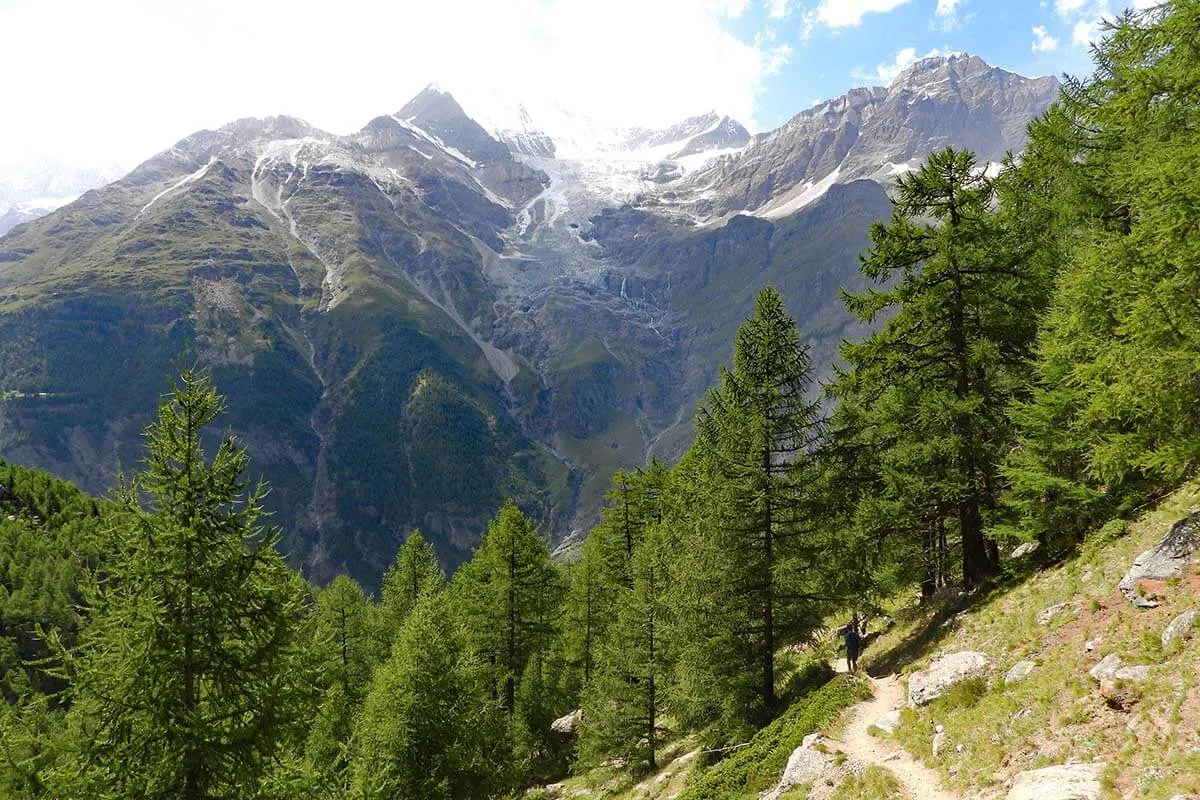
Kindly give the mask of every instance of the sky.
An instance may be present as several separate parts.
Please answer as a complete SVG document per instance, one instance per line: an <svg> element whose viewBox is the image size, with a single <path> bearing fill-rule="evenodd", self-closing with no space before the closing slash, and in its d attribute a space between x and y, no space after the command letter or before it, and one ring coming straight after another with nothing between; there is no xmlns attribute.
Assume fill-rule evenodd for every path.
<svg viewBox="0 0 1200 800"><path fill-rule="evenodd" d="M240 117L291 114L338 135L355 131L376 115L394 112L431 81L451 92L472 116L500 121L519 103L579 111L606 125L664 125L710 109L730 114L754 131L776 127L799 111L857 85L887 84L905 65L927 54L964 51L1022 75L1083 74L1089 70L1088 47L1099 36L1099 22L1131 0L427 0L0 0L2 116L0 120L0 167L45 159L86 166L116 163L128 168L201 128L214 128Z"/></svg>

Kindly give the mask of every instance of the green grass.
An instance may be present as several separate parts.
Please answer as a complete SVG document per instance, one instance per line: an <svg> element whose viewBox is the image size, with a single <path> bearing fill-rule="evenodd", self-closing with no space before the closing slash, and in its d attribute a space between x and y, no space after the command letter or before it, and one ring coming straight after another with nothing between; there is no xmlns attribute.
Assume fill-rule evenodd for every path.
<svg viewBox="0 0 1200 800"><path fill-rule="evenodd" d="M808 734L823 730L833 723L843 711L869 694L869 689L863 680L840 674L804 698L792 704L784 714L755 735L749 743L706 770L680 795L680 800L749 800L777 782L789 756Z"/></svg>
<svg viewBox="0 0 1200 800"><path fill-rule="evenodd" d="M941 772L945 785L965 797L1003 798L1005 784L1018 771L1067 762L1107 761L1107 797L1165 798L1194 789L1198 779L1177 765L1195 764L1194 739L1200 726L1200 706L1193 697L1200 664L1200 647L1194 639L1170 654L1163 653L1159 636L1165 624L1194 601L1195 574L1166 588L1167 598L1159 609L1136 610L1114 588L1137 554L1157 543L1173 523L1200 505L1200 484L1190 484L1133 523L1106 526L1085 545L1078 556L978 598L956 622L948 621L933 609L911 609L895 616L901 623L871 646L864 663L906 664L905 673L925 667L938 654L968 649L985 652L994 663L991 679L965 682L928 707L904 710L896 738L910 752ZM1131 690L1127 708L1108 706L1087 671L1108 653L1118 654L1127 665L1151 664L1151 680ZM1049 605L1071 599L1079 610L1049 626L1038 625L1036 616ZM1004 687L1001 675L1016 662L1029 657L1039 665L1026 680ZM933 724L945 726L947 745L934 760L930 749ZM1098 639L1099 643L1088 653L1084 643Z"/></svg>
<svg viewBox="0 0 1200 800"><path fill-rule="evenodd" d="M892 773L881 767L868 765L861 774L848 776L832 795L831 800L920 800L911 798L897 778Z"/></svg>

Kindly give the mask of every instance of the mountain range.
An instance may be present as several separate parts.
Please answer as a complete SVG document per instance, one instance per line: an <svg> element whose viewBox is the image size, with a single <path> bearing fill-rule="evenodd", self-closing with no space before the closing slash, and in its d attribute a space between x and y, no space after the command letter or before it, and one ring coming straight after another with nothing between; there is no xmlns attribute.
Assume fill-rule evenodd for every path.
<svg viewBox="0 0 1200 800"><path fill-rule="evenodd" d="M506 128L482 125L436 86L347 136L332 135L288 116L241 120L187 137L118 179L0 237L0 455L61 474L96 492L136 465L143 430L171 372L194 361L209 367L228 400L227 428L243 439L273 490L270 503L292 559L320 582L343 570L373 586L409 529L420 527L450 567L463 559L504 497L514 496L560 542L592 521L612 470L679 455L691 440L693 411L730 351L733 332L767 281L782 289L823 370L833 363L840 338L857 333L840 302L838 288L861 286L856 256L867 245L869 224L890 214L887 185L936 148L970 147L986 165L1023 146L1026 124L1057 96L1057 80L1017 76L968 55L922 59L885 87L857 89L803 111L779 128L752 136L738 121L712 111L664 129L606 130L565 113L543 121L522 108Z"/></svg>

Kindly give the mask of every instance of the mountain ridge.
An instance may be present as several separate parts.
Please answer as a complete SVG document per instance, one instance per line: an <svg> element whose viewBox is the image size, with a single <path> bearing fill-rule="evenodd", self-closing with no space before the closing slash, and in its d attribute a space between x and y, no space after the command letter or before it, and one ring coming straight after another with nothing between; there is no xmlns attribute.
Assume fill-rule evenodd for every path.
<svg viewBox="0 0 1200 800"><path fill-rule="evenodd" d="M691 437L691 411L728 355L728 342L762 282L778 284L813 344L816 364L832 364L838 339L857 330L838 300L838 288L859 285L856 260L870 223L890 212L879 161L894 153L860 145L858 162L846 158L864 134L847 132L854 105L876 96L860 89L806 117L833 126L827 141L802 124L752 137L734 120L711 111L666 130L629 134L623 150L580 152L531 129L502 141L472 119L450 94L432 87L345 137L331 134L292 117L247 118L184 138L120 179L0 239L0 390L0 452L98 488L136 452L137 435L181 352L209 366L235 409L230 421L276 488L272 506L287 530L294 560L320 581L345 570L372 586L396 544L414 526L428 533L449 565L465 557L495 506L511 494L559 539L589 526L612 470L681 454ZM998 112L963 116L961 131L1023 115L1042 90L950 59L935 65L958 86L921 102L960 107L966 96L982 98ZM935 129L902 142L901 155L960 133ZM835 159L845 173L821 173ZM470 466L446 471L451 459Z"/></svg>

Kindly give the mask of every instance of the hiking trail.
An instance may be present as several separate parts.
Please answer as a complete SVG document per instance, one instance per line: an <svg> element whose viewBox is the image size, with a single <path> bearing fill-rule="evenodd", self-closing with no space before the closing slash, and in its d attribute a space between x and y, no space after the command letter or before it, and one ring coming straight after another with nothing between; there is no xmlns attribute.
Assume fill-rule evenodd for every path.
<svg viewBox="0 0 1200 800"><path fill-rule="evenodd" d="M852 706L850 718L839 739L825 738L830 748L857 759L865 765L875 765L892 773L900 782L913 800L959 800L956 796L945 790L937 773L917 761L905 750L890 739L871 735L869 729L873 722L889 711L902 706L904 701L904 690L898 676L893 675L878 679L872 678L863 671L863 675L870 681L873 697ZM837 671L845 672L844 658L839 666L835 660L834 666Z"/></svg>

